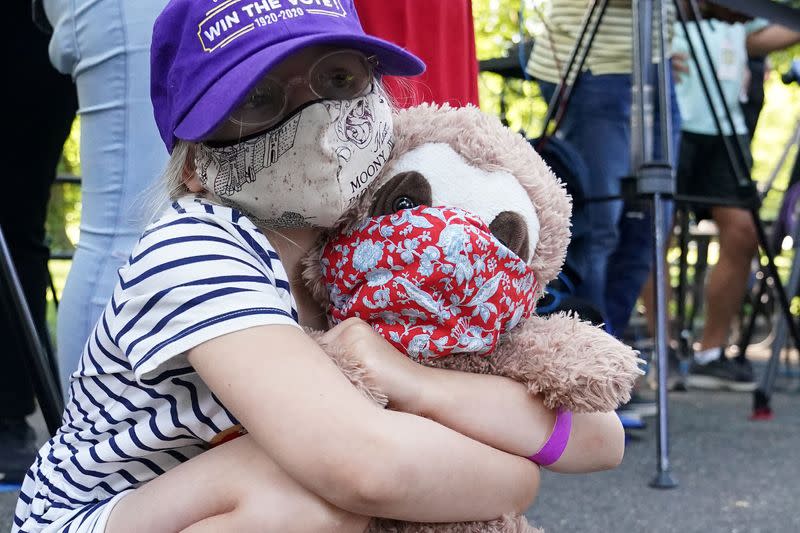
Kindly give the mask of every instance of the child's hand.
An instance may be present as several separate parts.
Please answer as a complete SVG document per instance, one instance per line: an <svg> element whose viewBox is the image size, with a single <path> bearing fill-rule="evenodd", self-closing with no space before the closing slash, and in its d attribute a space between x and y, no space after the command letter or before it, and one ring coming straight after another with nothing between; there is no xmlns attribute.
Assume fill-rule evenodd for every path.
<svg viewBox="0 0 800 533"><path fill-rule="evenodd" d="M690 75L689 60L688 54L682 53L677 53L677 52L671 55L673 77L676 84L681 83L684 77Z"/></svg>
<svg viewBox="0 0 800 533"><path fill-rule="evenodd" d="M331 345L345 351L360 362L367 371L368 378L376 388L388 396L390 409L417 414L419 411L420 395L424 388L423 382L426 368L411 360L395 348L365 322L356 318L350 318L339 324L324 334L320 340L323 345Z"/></svg>

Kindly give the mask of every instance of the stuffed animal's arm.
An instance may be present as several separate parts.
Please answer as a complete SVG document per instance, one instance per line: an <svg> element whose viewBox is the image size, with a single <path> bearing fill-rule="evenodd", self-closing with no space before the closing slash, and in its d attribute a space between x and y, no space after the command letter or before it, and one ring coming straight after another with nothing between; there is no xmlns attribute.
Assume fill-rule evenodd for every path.
<svg viewBox="0 0 800 533"><path fill-rule="evenodd" d="M367 372L362 363L345 350L334 346L324 345L320 342L324 332L313 330L309 328L304 328L305 332L314 340L318 343L339 368L352 384L368 399L385 408L388 403L388 398L386 394L381 391L367 380Z"/></svg>
<svg viewBox="0 0 800 533"><path fill-rule="evenodd" d="M526 384L531 393L541 395L546 406L550 408L561 406L576 412L610 412L629 400L634 381L644 373L639 366L641 362L636 352L602 330L573 316L557 314L546 317L534 316L517 326L492 354L495 374L506 376Z"/></svg>

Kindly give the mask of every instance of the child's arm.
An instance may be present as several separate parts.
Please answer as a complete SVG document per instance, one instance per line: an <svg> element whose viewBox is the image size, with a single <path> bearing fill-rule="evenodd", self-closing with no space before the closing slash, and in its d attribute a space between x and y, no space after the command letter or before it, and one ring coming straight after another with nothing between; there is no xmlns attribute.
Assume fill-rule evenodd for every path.
<svg viewBox="0 0 800 533"><path fill-rule="evenodd" d="M388 394L391 408L426 416L454 430L498 449L526 457L535 454L546 441L554 425L555 413L545 407L539 398L530 394L524 385L509 378L424 367L404 356L365 323L351 319L325 335L323 341L340 343L361 360L378 384L378 388ZM624 433L616 413L574 414L570 441L561 459L547 468L561 472L587 472L614 468L621 462L624 451Z"/></svg>
<svg viewBox="0 0 800 533"><path fill-rule="evenodd" d="M360 396L318 346L297 328L277 325L250 328L208 341L189 351L189 361L215 394L242 423L269 456L301 484L340 508L357 514L420 521L448 521L484 520L529 507L538 490L539 468L522 458L498 451L425 418L378 408Z"/></svg>
<svg viewBox="0 0 800 533"><path fill-rule="evenodd" d="M421 394L415 407L420 413L470 437L507 452L528 457L537 452L549 437L555 422L555 413L545 407L539 398L530 395L524 385L509 378L422 367L430 394ZM561 458L546 469L564 473L580 473L611 469L619 465L624 455L624 432L618 417L614 412L606 413L577 413L573 415L572 427L568 444Z"/></svg>
<svg viewBox="0 0 800 533"><path fill-rule="evenodd" d="M758 31L749 34L747 38L747 48L748 54L752 57L763 56L774 51L781 50L800 42L800 32L795 31L783 26L772 24Z"/></svg>

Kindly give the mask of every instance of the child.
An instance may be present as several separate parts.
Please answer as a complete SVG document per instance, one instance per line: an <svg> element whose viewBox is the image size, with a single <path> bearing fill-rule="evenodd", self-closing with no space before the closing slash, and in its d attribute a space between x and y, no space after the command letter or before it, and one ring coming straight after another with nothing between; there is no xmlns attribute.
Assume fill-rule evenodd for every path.
<svg viewBox="0 0 800 533"><path fill-rule="evenodd" d="M149 226L119 277L119 283L87 346L73 379L61 430L42 448L24 483L12 531L348 531L363 531L369 515L420 521L484 520L527 508L538 490L538 467L526 459L546 442L556 417L518 383L502 378L454 372L443 380L403 356L363 323L348 321L327 332L325 340L359 354L380 388L388 393L393 410L380 410L359 395L322 351L298 326L317 323L322 312L311 302L299 279L299 261L320 233L347 208L361 164L391 147L391 111L376 74L414 75L424 66L401 48L363 34L350 1L220 3L210 0L171 0L154 28L152 95L157 124L171 157L165 178L174 201L164 215ZM555 468L591 470L615 466L621 459L623 436L614 414L575 415L570 442ZM249 434L213 447L238 422ZM485 444L468 437L476 425L496 436Z"/></svg>

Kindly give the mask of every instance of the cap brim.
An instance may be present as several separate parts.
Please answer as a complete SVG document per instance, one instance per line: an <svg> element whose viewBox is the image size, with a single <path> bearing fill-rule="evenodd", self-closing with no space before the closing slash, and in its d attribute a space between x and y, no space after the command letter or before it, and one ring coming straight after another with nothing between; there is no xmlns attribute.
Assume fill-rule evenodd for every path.
<svg viewBox="0 0 800 533"><path fill-rule="evenodd" d="M190 141L201 141L214 131L233 111L260 79L277 64L297 50L314 45L336 45L361 51L369 56L374 55L378 60L378 72L387 75L410 76L421 74L425 69L424 63L414 55L400 47L381 39L365 35L318 34L295 38L268 47L253 54L225 73L202 94L172 132L175 138Z"/></svg>

